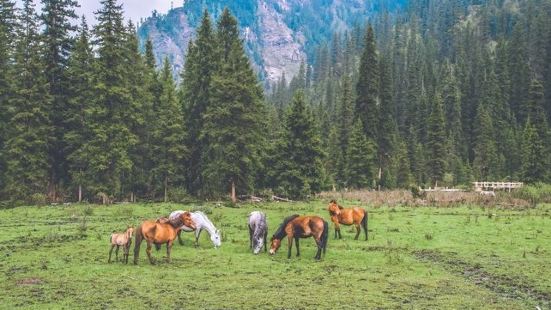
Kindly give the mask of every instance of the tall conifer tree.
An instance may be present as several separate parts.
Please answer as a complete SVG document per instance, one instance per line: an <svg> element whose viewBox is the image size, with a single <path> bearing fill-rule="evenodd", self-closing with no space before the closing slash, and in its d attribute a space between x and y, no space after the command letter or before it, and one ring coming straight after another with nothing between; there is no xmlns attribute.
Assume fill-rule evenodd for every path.
<svg viewBox="0 0 551 310"><path fill-rule="evenodd" d="M18 72L18 78L15 82L15 91L9 102L9 106L12 111L6 134L5 151L6 163L7 163L5 192L9 194L10 198L20 201L29 201L33 194L46 194L47 190L49 166L48 161L48 146L51 141L52 129L48 114L51 108L52 101L48 91L49 86L45 76L45 67L41 57L43 52L38 31L38 18L31 0L25 0L18 27L15 56L15 72Z"/></svg>
<svg viewBox="0 0 551 310"><path fill-rule="evenodd" d="M218 21L217 34L217 54L220 58L220 63L212 78L210 88L210 101L203 117L203 126L201 130L200 139L205 142L201 159L203 169L201 170L205 192L217 194L229 191L233 202L236 202L236 190L242 193L253 189L256 174L260 167L262 152L265 145L263 129L266 125L262 122L266 118L262 91L247 57L241 40L236 20L226 7Z"/></svg>
<svg viewBox="0 0 551 310"><path fill-rule="evenodd" d="M377 135L378 121L378 109L377 102L379 86L379 70L374 32L372 27L369 24L365 37L364 49L360 60L359 75L358 81L356 87L356 113L361 119L366 135L371 139L376 139Z"/></svg>

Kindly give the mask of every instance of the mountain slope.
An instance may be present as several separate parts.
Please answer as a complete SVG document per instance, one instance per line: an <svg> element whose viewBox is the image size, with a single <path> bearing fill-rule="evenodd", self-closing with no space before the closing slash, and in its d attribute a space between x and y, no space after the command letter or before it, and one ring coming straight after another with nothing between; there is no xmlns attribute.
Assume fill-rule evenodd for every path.
<svg viewBox="0 0 551 310"><path fill-rule="evenodd" d="M188 43L193 36L205 8L217 19L224 7L228 7L240 22L240 29L249 55L261 78L271 82L276 81L284 72L287 78L296 75L302 60L312 62L314 47L328 40L334 31L343 31L351 28L355 25L362 24L372 15L385 10L392 12L399 10L406 5L407 0L261 0L233 1L229 0L187 0L182 7L172 9L165 15L154 14L143 22L138 31L142 44L148 37L152 40L158 63L166 56L172 61L175 73L183 68Z"/></svg>

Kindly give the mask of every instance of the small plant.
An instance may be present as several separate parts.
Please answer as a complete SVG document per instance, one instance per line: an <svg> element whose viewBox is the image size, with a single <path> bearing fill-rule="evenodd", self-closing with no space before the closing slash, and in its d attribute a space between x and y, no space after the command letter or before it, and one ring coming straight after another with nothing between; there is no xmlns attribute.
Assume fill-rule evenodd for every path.
<svg viewBox="0 0 551 310"><path fill-rule="evenodd" d="M28 202L33 205L45 205L47 201L47 197L45 194L39 193L35 193L30 196Z"/></svg>
<svg viewBox="0 0 551 310"><path fill-rule="evenodd" d="M225 202L224 203L224 207L231 208L239 208L238 204L231 201L227 201Z"/></svg>
<svg viewBox="0 0 551 310"><path fill-rule="evenodd" d="M87 218L88 217L84 216L81 221L79 226L78 227L78 231L81 237L86 237L86 232L88 228L87 225Z"/></svg>
<svg viewBox="0 0 551 310"><path fill-rule="evenodd" d="M425 233L425 239L428 240L432 240L433 238L433 234L431 233Z"/></svg>
<svg viewBox="0 0 551 310"><path fill-rule="evenodd" d="M89 205L85 207L82 212L85 217L88 216L92 216L94 212L94 210L92 206Z"/></svg>

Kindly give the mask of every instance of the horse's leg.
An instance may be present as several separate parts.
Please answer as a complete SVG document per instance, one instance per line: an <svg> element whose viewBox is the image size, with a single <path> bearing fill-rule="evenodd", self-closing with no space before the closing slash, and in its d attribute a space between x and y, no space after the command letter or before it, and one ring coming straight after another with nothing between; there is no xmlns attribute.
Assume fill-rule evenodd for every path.
<svg viewBox="0 0 551 310"><path fill-rule="evenodd" d="M109 263L111 262L111 258L112 252L115 246L116 245L111 245L111 250L110 248L108 262Z"/></svg>
<svg viewBox="0 0 551 310"><path fill-rule="evenodd" d="M354 240L358 240L359 234L360 236L361 229L359 224L355 224L356 230L357 231Z"/></svg>
<svg viewBox="0 0 551 310"><path fill-rule="evenodd" d="M167 262L170 263L171 261L171 256L170 258L171 253L171 249L173 244L173 241L168 241L167 244Z"/></svg>
<svg viewBox="0 0 551 310"><path fill-rule="evenodd" d="M181 237L181 234L182 230L179 230L177 234L178 238L178 241L180 245L184 245L184 243Z"/></svg>
<svg viewBox="0 0 551 310"><path fill-rule="evenodd" d="M342 233L341 235L340 225L338 231L339 239L342 239Z"/></svg>
<svg viewBox="0 0 551 310"><path fill-rule="evenodd" d="M249 231L250 247L248 248L252 249L252 245L253 231L250 225L248 225Z"/></svg>
<svg viewBox="0 0 551 310"><path fill-rule="evenodd" d="M288 236L288 259L292 258L291 257L292 247L293 242L293 238L292 236Z"/></svg>
<svg viewBox="0 0 551 310"><path fill-rule="evenodd" d="M152 264L153 266L154 262L151 254L152 246L152 241L148 240L147 241L147 246L146 253L147 253L150 264Z"/></svg>
<svg viewBox="0 0 551 310"><path fill-rule="evenodd" d="M299 243L299 237L295 237L295 244L297 252L296 256L298 257L300 256Z"/></svg>
<svg viewBox="0 0 551 310"><path fill-rule="evenodd" d="M195 234L195 247L198 247L199 245L198 241L201 233L202 229L196 229Z"/></svg>
<svg viewBox="0 0 551 310"><path fill-rule="evenodd" d="M264 238L263 236L264 240L264 244L265 252L267 252L267 230L265 230L264 233Z"/></svg>
<svg viewBox="0 0 551 310"><path fill-rule="evenodd" d="M315 256L316 261L321 259L321 253L323 245L322 246L321 237L321 232L317 238L314 234L313 237L318 248L317 252Z"/></svg>
<svg viewBox="0 0 551 310"><path fill-rule="evenodd" d="M116 252L115 250L116 256L116 261L118 262L119 261L118 258L119 245L116 245Z"/></svg>

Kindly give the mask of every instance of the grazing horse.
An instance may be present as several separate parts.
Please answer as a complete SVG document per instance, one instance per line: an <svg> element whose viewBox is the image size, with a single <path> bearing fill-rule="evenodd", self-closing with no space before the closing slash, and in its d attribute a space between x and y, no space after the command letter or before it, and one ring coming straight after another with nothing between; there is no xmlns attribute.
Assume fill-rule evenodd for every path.
<svg viewBox="0 0 551 310"><path fill-rule="evenodd" d="M342 238L340 230L340 224L345 225L351 225L353 224L356 228L357 234L356 232L355 240L357 240L361 231L360 224L363 228L365 233L365 240L368 240L368 214L366 210L358 207L348 208L344 208L337 204L336 200L331 200L328 209L331 219L335 226L335 239L338 237L340 240Z"/></svg>
<svg viewBox="0 0 551 310"><path fill-rule="evenodd" d="M264 251L267 252L267 234L268 228L266 220L266 215L262 212L258 211L254 211L250 213L248 221L249 232L250 244L250 248L252 248L254 254L258 254L264 245Z"/></svg>
<svg viewBox="0 0 551 310"><path fill-rule="evenodd" d="M138 263L140 247L142 240L145 239L147 243L147 247L146 251L150 264L155 264L151 255L151 249L153 244L155 244L158 250L162 244L167 243L167 261L171 262L170 254L173 243L181 226L185 225L189 227L196 228L189 212L185 212L175 219L177 221L159 221L145 220L136 230L136 239L134 251L134 264Z"/></svg>
<svg viewBox="0 0 551 310"><path fill-rule="evenodd" d="M134 231L134 227L128 227L125 232L121 233L112 233L110 237L111 248L109 254L108 263L112 262L111 261L112 250L116 247L116 259L118 262L118 255L119 247L123 245L123 249L124 253L123 256L123 260L127 265L128 261L129 250L131 245L132 239L132 235Z"/></svg>
<svg viewBox="0 0 551 310"><path fill-rule="evenodd" d="M283 223L278 228L271 240L271 248L269 252L270 255L274 255L281 245L281 241L285 235L288 239L288 258L291 258L293 238L295 241L297 253L297 257L300 256L299 243L299 238L313 237L318 248L315 258L317 260L321 259L321 251L325 254L326 250L328 235L328 223L320 217L316 216L300 216L295 214L284 219Z"/></svg>
<svg viewBox="0 0 551 310"><path fill-rule="evenodd" d="M197 227L193 228L183 225L178 233L178 240L181 245L183 245L183 242L181 238L181 231L190 232L195 231L195 246L198 247L199 245L198 241L200 235L203 230L206 230L209 234L212 242L215 248L221 247L221 237L220 230L218 230L208 218L205 213L200 211L196 211L191 213L191 217L196 226ZM169 219L173 219L177 218L181 214L186 211L178 210L179 211L174 211L169 215Z"/></svg>

